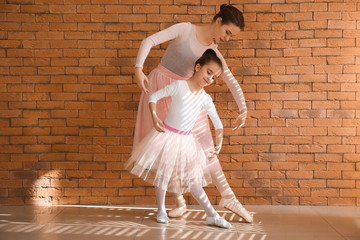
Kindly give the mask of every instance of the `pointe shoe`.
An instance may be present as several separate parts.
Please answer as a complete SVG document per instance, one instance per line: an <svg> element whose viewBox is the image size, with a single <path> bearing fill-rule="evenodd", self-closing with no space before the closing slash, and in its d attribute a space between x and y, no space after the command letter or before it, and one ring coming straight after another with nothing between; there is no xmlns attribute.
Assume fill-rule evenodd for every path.
<svg viewBox="0 0 360 240"><path fill-rule="evenodd" d="M169 211L168 215L169 217L174 218L181 217L187 210L186 205L181 206L183 207L178 207L173 209L170 211Z"/></svg>
<svg viewBox="0 0 360 240"><path fill-rule="evenodd" d="M219 216L215 217L207 217L207 220L206 221L208 225L215 225L219 227L228 229L232 228L232 225L223 218Z"/></svg>
<svg viewBox="0 0 360 240"><path fill-rule="evenodd" d="M227 209L233 212L241 217L246 221L250 223L254 222L253 221L253 217L243 206L236 198L228 199L222 198L220 201L219 206Z"/></svg>
<svg viewBox="0 0 360 240"><path fill-rule="evenodd" d="M163 213L161 213L157 215L157 223L164 223L164 224L169 222L169 219L167 215Z"/></svg>

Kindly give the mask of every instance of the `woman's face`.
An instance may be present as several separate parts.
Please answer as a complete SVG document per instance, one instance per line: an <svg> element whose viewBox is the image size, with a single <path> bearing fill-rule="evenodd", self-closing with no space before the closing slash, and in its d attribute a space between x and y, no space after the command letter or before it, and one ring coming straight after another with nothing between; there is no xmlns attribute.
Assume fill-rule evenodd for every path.
<svg viewBox="0 0 360 240"><path fill-rule="evenodd" d="M212 61L205 64L202 66L199 65L201 64L197 64L195 67L195 76L196 82L199 86L204 87L205 87L211 84L219 77L222 72L222 68L215 62Z"/></svg>
<svg viewBox="0 0 360 240"><path fill-rule="evenodd" d="M232 36L236 35L241 31L239 27L232 23L226 24L222 24L222 20L221 18L217 18L215 22L214 37L215 44L216 43L227 42Z"/></svg>

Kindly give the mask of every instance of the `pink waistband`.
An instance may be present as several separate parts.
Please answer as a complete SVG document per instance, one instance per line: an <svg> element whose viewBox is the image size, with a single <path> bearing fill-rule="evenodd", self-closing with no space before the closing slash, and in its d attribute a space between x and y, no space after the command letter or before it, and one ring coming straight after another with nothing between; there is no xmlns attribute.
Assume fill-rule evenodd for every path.
<svg viewBox="0 0 360 240"><path fill-rule="evenodd" d="M164 123L165 129L166 129L175 133L183 135L187 135L191 134L191 131L184 131L178 130L169 126L168 125Z"/></svg>
<svg viewBox="0 0 360 240"><path fill-rule="evenodd" d="M156 69L157 70L159 71L166 76L175 80L184 80L189 79L178 75L175 73L174 73L168 69L163 66L164 65L159 64Z"/></svg>

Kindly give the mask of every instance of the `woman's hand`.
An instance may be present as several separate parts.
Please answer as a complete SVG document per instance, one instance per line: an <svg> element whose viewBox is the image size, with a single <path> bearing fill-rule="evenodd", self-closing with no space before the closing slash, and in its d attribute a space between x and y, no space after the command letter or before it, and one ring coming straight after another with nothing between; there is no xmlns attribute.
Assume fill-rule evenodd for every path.
<svg viewBox="0 0 360 240"><path fill-rule="evenodd" d="M233 131L238 131L241 127L245 125L245 123L247 115L247 110L243 110L243 112L242 110L237 118L236 117L235 123L236 127L231 130Z"/></svg>
<svg viewBox="0 0 360 240"><path fill-rule="evenodd" d="M150 91L146 88L145 83L148 87L149 83L149 81L147 77L143 72L141 68L137 67L135 69L135 79L137 83L137 84L141 90L148 94Z"/></svg>

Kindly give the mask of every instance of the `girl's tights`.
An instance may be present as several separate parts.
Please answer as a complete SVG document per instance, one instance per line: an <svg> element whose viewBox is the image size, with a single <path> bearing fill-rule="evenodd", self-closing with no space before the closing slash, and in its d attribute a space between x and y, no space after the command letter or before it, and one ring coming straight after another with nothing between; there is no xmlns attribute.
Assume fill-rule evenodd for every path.
<svg viewBox="0 0 360 240"><path fill-rule="evenodd" d="M165 199L166 191L160 188L156 187L155 186L155 190L156 196L158 209L157 214L158 216L162 215L161 216L165 215L166 217L165 203Z"/></svg>
<svg viewBox="0 0 360 240"><path fill-rule="evenodd" d="M215 210L212 206L204 190L200 184L197 184L195 183L191 185L190 190L190 191L193 196L202 207L204 210L208 218L209 217L214 217L218 216L217 212Z"/></svg>
<svg viewBox="0 0 360 240"><path fill-rule="evenodd" d="M234 193L228 183L225 176L223 171L220 169L216 171L211 171L211 176L216 187L219 191L221 195L222 198L229 199L236 198L235 194ZM179 207L185 208L186 203L181 193L174 193L173 196L174 196L176 200L176 204L177 208L181 208ZM219 164L218 162L215 164Z"/></svg>
<svg viewBox="0 0 360 240"><path fill-rule="evenodd" d="M200 184L193 183L190 188L190 191L193 196L198 202L202 207L207 215L207 217L214 217L218 216L217 212L215 210L212 206L205 192ZM155 187L156 196L157 200L158 208L158 216L161 215L166 215L165 204L165 199L166 191L161 189L157 187Z"/></svg>

